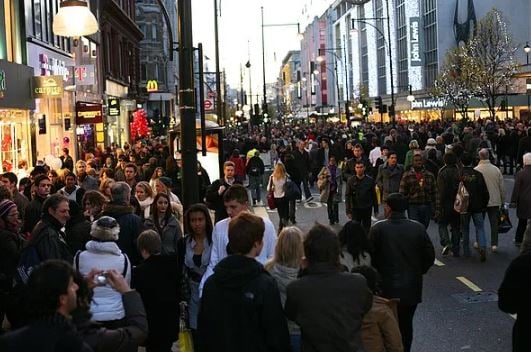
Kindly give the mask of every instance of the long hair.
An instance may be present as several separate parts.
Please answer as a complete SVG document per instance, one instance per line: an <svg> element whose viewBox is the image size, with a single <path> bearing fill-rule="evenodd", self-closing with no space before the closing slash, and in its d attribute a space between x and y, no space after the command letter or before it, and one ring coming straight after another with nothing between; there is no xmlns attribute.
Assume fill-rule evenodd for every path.
<svg viewBox="0 0 531 352"><path fill-rule="evenodd" d="M210 245L212 243L212 239L213 225L209 210L205 205L200 203L195 204L191 205L184 215L184 229L185 233L190 235L189 241L195 236L192 230L190 222L190 218L191 214L199 212L203 214L205 218L206 224L206 236Z"/></svg>
<svg viewBox="0 0 531 352"><path fill-rule="evenodd" d="M154 225L158 233L162 233L162 228L166 225L173 214L173 210L171 205L171 201L167 193L158 193L155 197L151 206L151 212L153 219ZM165 198L168 202L168 206L167 210L164 215L164 217L161 222L159 217L160 216L159 211L157 207L157 203L160 198ZM162 223L164 226L159 225Z"/></svg>
<svg viewBox="0 0 531 352"><path fill-rule="evenodd" d="M163 177L165 175L164 170L162 167L156 167L151 177L151 180L154 180L159 178L158 174L157 176L159 170L160 170L164 171L162 173Z"/></svg>
<svg viewBox="0 0 531 352"><path fill-rule="evenodd" d="M340 231L338 235L341 247L345 247L347 251L351 254L354 259L358 258L360 254L366 252L370 254L372 252L368 238L366 233L364 229L360 223L356 221L348 221L343 227Z"/></svg>
<svg viewBox="0 0 531 352"><path fill-rule="evenodd" d="M268 263L266 264L266 268L271 268L274 264L278 264L284 266L292 268L300 268L303 256L304 256L303 233L298 227L292 226L283 228L278 237L273 259Z"/></svg>
<svg viewBox="0 0 531 352"><path fill-rule="evenodd" d="M153 191L151 187L148 182L144 181L139 181L135 186L135 188L138 187L142 188L146 194L146 198L154 197L153 196ZM135 192L135 198L136 196L136 190Z"/></svg>
<svg viewBox="0 0 531 352"><path fill-rule="evenodd" d="M285 166L281 163L277 163L275 166L273 173L273 178L277 180L278 180L282 179L286 177L286 173Z"/></svg>

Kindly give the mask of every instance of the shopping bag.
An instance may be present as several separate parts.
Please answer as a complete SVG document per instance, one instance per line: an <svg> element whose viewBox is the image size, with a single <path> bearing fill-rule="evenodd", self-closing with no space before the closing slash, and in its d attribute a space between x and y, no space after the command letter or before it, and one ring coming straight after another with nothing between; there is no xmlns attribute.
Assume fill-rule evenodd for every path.
<svg viewBox="0 0 531 352"><path fill-rule="evenodd" d="M269 191L266 196L268 208L272 210L276 209L276 205L274 199L274 195L273 191Z"/></svg>
<svg viewBox="0 0 531 352"><path fill-rule="evenodd" d="M180 302L179 306L180 306L179 332L178 339L178 344L179 352L193 352L194 350L192 335L190 330L188 326L188 306L186 302Z"/></svg>
<svg viewBox="0 0 531 352"><path fill-rule="evenodd" d="M454 203L454 209L457 213L462 214L463 214L467 213L469 204L470 196L465 186L463 181L462 180L459 184L458 189Z"/></svg>
<svg viewBox="0 0 531 352"><path fill-rule="evenodd" d="M501 233L505 233L511 230L512 228L512 224L508 213L508 209L504 206L502 206L500 210L500 214L498 224L498 232Z"/></svg>

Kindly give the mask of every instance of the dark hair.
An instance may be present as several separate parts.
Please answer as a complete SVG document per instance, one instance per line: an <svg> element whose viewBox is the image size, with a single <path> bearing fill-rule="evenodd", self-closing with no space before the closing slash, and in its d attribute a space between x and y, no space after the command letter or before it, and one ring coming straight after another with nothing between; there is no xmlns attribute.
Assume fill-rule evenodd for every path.
<svg viewBox="0 0 531 352"><path fill-rule="evenodd" d="M166 225L173 214L173 211L170 198L168 194L164 193L158 193L154 198L153 202L151 206L151 212L155 228L159 234L161 234L164 226ZM159 211L157 205L157 203L160 198L165 198L168 202L168 208L164 215L162 222L163 226L161 226L161 222L159 218Z"/></svg>
<svg viewBox="0 0 531 352"><path fill-rule="evenodd" d="M389 147L388 150L388 155L387 153L388 158L392 155L398 156L397 152Z"/></svg>
<svg viewBox="0 0 531 352"><path fill-rule="evenodd" d="M17 183L18 179L15 173L11 172L6 172L1 176L8 179L10 183Z"/></svg>
<svg viewBox="0 0 531 352"><path fill-rule="evenodd" d="M408 200L403 194L399 193L392 193L387 197L386 204L390 207L393 212L405 212L408 207Z"/></svg>
<svg viewBox="0 0 531 352"><path fill-rule="evenodd" d="M225 192L223 196L223 201L225 202L229 202L234 200L238 202L239 203L244 204L249 201L248 200L248 195L247 190L243 185L235 184L228 188Z"/></svg>
<svg viewBox="0 0 531 352"><path fill-rule="evenodd" d="M105 174L107 178L114 178L114 171L113 169L104 167L100 171L100 176L104 174Z"/></svg>
<svg viewBox="0 0 531 352"><path fill-rule="evenodd" d="M340 231L338 235L339 240L341 247L346 247L347 251L351 254L354 259L358 258L360 254L365 256L364 252L371 253L370 244L365 230L361 224L357 221L348 221L343 227Z"/></svg>
<svg viewBox="0 0 531 352"><path fill-rule="evenodd" d="M74 173L70 172L68 172L64 175L64 179L66 182L67 177L73 177L75 181L77 181L77 177Z"/></svg>
<svg viewBox="0 0 531 352"><path fill-rule="evenodd" d="M238 149L234 149L232 152L232 157L239 157L240 153Z"/></svg>
<svg viewBox="0 0 531 352"><path fill-rule="evenodd" d="M156 255L161 253L161 239L160 234L153 230L145 230L139 234L137 241L137 247L139 251L143 249L147 251L151 255Z"/></svg>
<svg viewBox="0 0 531 352"><path fill-rule="evenodd" d="M381 294L381 284L382 280L380 275L376 269L370 266L363 265L361 266L357 266L352 269L351 272L361 274L365 279L367 283L368 288L372 291L373 294L377 295Z"/></svg>
<svg viewBox="0 0 531 352"><path fill-rule="evenodd" d="M359 149L363 150L364 149L360 143L356 143L353 148L354 149Z"/></svg>
<svg viewBox="0 0 531 352"><path fill-rule="evenodd" d="M356 160L354 163L354 167L355 166L359 164L363 165L365 168L366 166L364 162L365 161L360 160Z"/></svg>
<svg viewBox="0 0 531 352"><path fill-rule="evenodd" d="M74 275L74 271L71 265L65 261L59 260L47 260L36 267L32 272L29 278L27 288L29 313L34 318L39 318L51 316L55 314L59 306L59 300L60 296L67 293L70 280Z"/></svg>
<svg viewBox="0 0 531 352"><path fill-rule="evenodd" d="M325 263L334 265L338 265L339 261L340 246L339 241L335 233L330 228L318 223L316 223L309 231L305 238L304 245L305 255L310 264Z"/></svg>
<svg viewBox="0 0 531 352"><path fill-rule="evenodd" d="M455 154L451 152L444 153L443 160L446 165L456 165L457 163L457 158Z"/></svg>
<svg viewBox="0 0 531 352"><path fill-rule="evenodd" d="M46 180L50 181L48 177L49 176L42 174L44 175L40 175L35 178L34 184L37 188L38 187L40 183L44 180Z"/></svg>
<svg viewBox="0 0 531 352"><path fill-rule="evenodd" d="M206 223L206 236L210 245L212 243L212 239L213 225L209 210L205 205L201 203L197 203L190 206L185 213L183 221L184 221L184 230L186 234L190 235L190 242L194 236L191 226L190 221L190 217L192 213L196 213L200 212L204 215Z"/></svg>
<svg viewBox="0 0 531 352"><path fill-rule="evenodd" d="M228 246L231 253L244 255L249 253L255 243L262 240L264 235L265 227L263 219L257 216L247 212L244 212L230 220L228 228L228 235L229 241Z"/></svg>
<svg viewBox="0 0 531 352"><path fill-rule="evenodd" d="M136 174L138 170L137 165L131 162L129 163L127 163L124 168L124 170L128 168L133 168Z"/></svg>
<svg viewBox="0 0 531 352"><path fill-rule="evenodd" d="M44 214L48 214L49 209L57 210L60 204L64 202L69 203L69 199L65 196L60 194L53 194L48 197L47 197L43 203L42 208L42 213Z"/></svg>
<svg viewBox="0 0 531 352"><path fill-rule="evenodd" d="M90 190L84 193L82 200L82 205L84 209L85 202L89 202L92 205L97 205L102 206L106 203L106 199L104 195L100 192L95 190Z"/></svg>
<svg viewBox="0 0 531 352"><path fill-rule="evenodd" d="M462 154L461 159L462 162L464 166L470 166L473 164L474 160L473 156L470 153L466 152Z"/></svg>

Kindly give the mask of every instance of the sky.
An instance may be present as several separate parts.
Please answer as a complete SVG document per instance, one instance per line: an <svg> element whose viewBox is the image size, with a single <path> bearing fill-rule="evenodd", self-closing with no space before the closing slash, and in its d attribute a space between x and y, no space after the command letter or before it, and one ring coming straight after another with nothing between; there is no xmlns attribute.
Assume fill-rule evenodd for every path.
<svg viewBox="0 0 531 352"><path fill-rule="evenodd" d="M227 83L233 88L240 88L240 64L244 71L244 89L248 90L249 84L248 71L245 67L245 63L249 60L251 64L252 95L262 93L262 52L261 29L261 14L260 7L264 6L264 34L266 70L266 83L275 82L279 74L282 61L289 50L296 50L300 49L296 23L300 22L302 32L309 18L313 18L314 14L320 13L334 0L218 0L218 8L220 15L218 19L219 31L220 69L226 71ZM206 60L205 64L209 71L215 71L214 22L214 0L192 0L193 28L193 40L195 44L202 41L205 55L211 60ZM267 27L271 24L287 24L294 23L295 25L276 27Z"/></svg>

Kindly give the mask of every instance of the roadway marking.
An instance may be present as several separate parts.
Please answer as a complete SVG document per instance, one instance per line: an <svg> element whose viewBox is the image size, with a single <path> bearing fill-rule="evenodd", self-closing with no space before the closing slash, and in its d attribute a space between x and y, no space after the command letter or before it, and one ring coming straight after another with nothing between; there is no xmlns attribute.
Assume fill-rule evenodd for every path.
<svg viewBox="0 0 531 352"><path fill-rule="evenodd" d="M473 291L476 292L480 292L483 290L466 278L462 276L456 277L456 279L461 282Z"/></svg>
<svg viewBox="0 0 531 352"><path fill-rule="evenodd" d="M435 259L434 264L435 265L440 267L445 266L445 264L437 259Z"/></svg>
<svg viewBox="0 0 531 352"><path fill-rule="evenodd" d="M256 206L252 208L254 209L253 210L254 214L260 217L265 219L269 219L269 216L265 207L261 206Z"/></svg>

